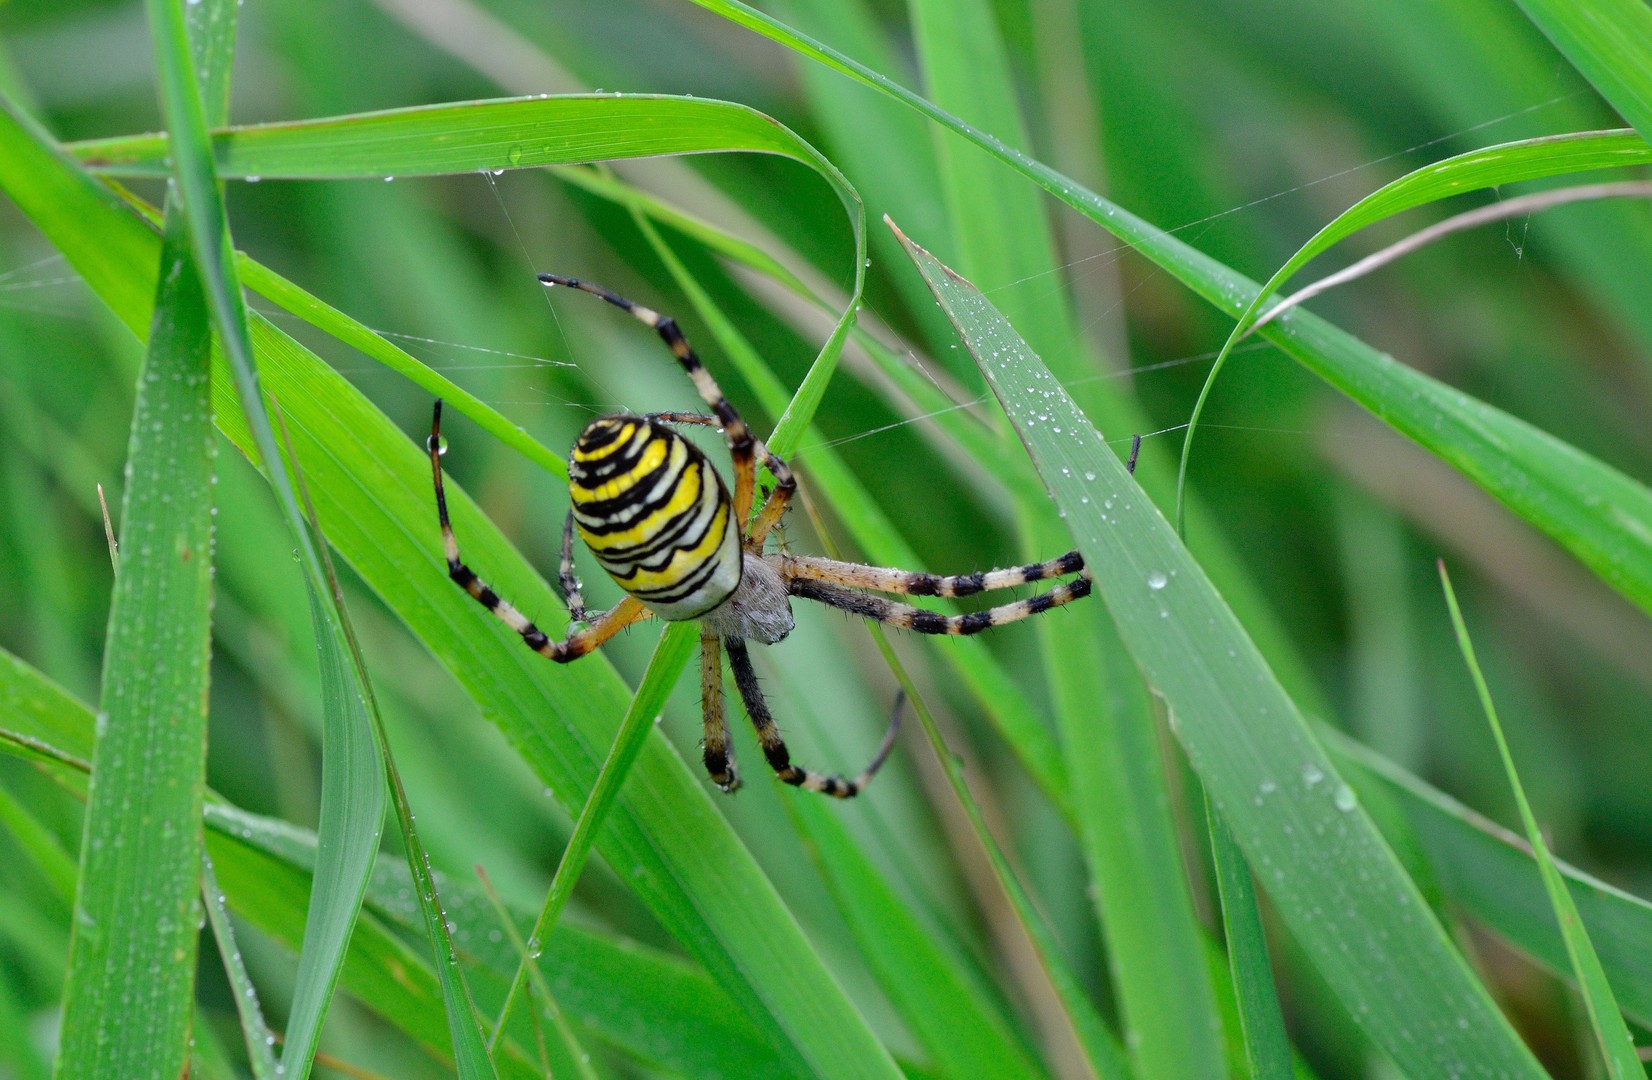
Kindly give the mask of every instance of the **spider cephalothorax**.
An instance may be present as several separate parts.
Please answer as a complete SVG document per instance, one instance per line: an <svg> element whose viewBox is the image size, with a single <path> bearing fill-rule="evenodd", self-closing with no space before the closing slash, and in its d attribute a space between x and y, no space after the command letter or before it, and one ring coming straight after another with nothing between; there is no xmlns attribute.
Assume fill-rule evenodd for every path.
<svg viewBox="0 0 1652 1080"><path fill-rule="evenodd" d="M451 578L519 634L532 649L553 660L566 663L593 651L622 629L649 616L700 623L702 644L703 759L709 775L726 792L739 786L723 715L722 652L727 650L735 681L770 767L787 783L841 798L854 797L870 780L893 746L894 718L874 759L853 779L817 773L793 764L759 687L745 641L775 644L793 629L790 597L810 599L897 627L930 634L966 635L1043 612L1089 594L1090 581L1076 550L1044 563L947 577L766 551L765 541L785 511L797 484L788 466L752 435L672 321L590 283L544 274L540 281L593 293L654 328L677 358L714 415L674 413L604 416L586 426L571 452L569 464L571 507L564 528L559 578L575 628L556 642L490 589L463 563L448 519L440 463L440 401L436 403L429 447L446 561ZM1042 594L968 614L950 616L871 595L865 591L955 598L1073 574L1083 574ZM575 529L605 570L628 595L609 611L587 615L572 560ZM709 459L670 424L706 425L721 428L733 460L735 479L732 495ZM776 481L754 518L756 461L762 460Z"/></svg>

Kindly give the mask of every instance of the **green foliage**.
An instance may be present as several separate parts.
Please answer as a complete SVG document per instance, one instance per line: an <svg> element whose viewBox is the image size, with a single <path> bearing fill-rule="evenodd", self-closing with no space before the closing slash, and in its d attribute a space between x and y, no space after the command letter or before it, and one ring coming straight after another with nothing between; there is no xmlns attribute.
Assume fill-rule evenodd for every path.
<svg viewBox="0 0 1652 1080"><path fill-rule="evenodd" d="M1643 205L1576 206L1449 239L1243 335L1308 262L1345 261L1489 198L1648 169L1647 10L1636 0L1265 3L795 0L677 4L269 5L151 0L147 17L85 2L0 7L0 802L0 1076L193 1075L266 1075L343 1070L383 1076L906 1076L1577 1075L1603 1047L1617 1076L1652 1020L1647 685L1652 682L1652 459L1643 432L1652 386L1652 230ZM736 405L802 477L785 544L872 562L951 573L1083 550L1097 595L979 638L900 638L800 603L793 636L757 659L795 758L837 772L866 759L900 683L918 719L866 794L842 805L769 783L744 733L745 789L722 798L699 771L692 629L647 622L576 665L548 665L446 579L423 444L433 396L449 401L449 499L467 562L553 635L566 628L553 578L564 511L562 450L593 412L700 407L656 338L601 306L545 296L534 272L577 273L677 317ZM1448 552L1502 726L1489 738L1428 564ZM124 551L112 578L96 496L107 487ZM1179 491L1174 432L1200 402L1200 429ZM618 598L581 556L593 607ZM1134 476L1119 461L1133 434L1147 434ZM863 203L911 235L865 229Z"/></svg>

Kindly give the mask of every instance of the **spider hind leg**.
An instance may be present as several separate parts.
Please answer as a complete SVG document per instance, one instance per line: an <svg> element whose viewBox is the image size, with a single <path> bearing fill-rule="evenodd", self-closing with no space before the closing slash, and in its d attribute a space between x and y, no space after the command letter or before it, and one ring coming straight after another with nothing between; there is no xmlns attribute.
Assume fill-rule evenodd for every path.
<svg viewBox="0 0 1652 1080"><path fill-rule="evenodd" d="M885 736L877 752L861 773L852 779L815 772L792 763L785 743L773 719L761 690L745 642L731 638L725 642L736 684L757 734L765 758L779 779L791 785L840 799L854 798L867 786L889 755L898 731L900 704L898 700Z"/></svg>

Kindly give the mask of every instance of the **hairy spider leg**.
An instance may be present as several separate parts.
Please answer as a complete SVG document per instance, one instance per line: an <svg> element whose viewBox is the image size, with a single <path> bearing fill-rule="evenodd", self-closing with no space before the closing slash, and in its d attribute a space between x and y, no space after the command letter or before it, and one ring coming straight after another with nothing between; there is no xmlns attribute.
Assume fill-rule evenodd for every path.
<svg viewBox="0 0 1652 1080"><path fill-rule="evenodd" d="M769 710L762 692L745 643L739 639L726 639L724 644L728 652L735 681L768 763L782 782L840 799L854 798L868 785L890 753L898 731L900 708L899 698L884 738L876 754L861 773L852 779L815 772L796 765L790 761L789 752Z"/></svg>
<svg viewBox="0 0 1652 1080"><path fill-rule="evenodd" d="M1082 572L1084 568L1083 556L1075 549L1048 561L1011 568L948 576L877 567L812 556L781 555L780 572L784 578L810 579L838 585L903 595L947 597L961 597L1013 587Z"/></svg>
<svg viewBox="0 0 1652 1080"><path fill-rule="evenodd" d="M933 635L969 635L1039 614L1089 595L1093 583L1085 577L1058 586L1045 593L979 611L949 616L925 609L868 595L852 589L809 578L794 578L787 582L789 594L815 601L898 628Z"/></svg>

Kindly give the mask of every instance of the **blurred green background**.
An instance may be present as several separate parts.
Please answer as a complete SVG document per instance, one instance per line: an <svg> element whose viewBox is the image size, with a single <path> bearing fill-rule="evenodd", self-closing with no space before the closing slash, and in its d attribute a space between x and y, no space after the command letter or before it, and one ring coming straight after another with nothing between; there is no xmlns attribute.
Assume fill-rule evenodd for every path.
<svg viewBox="0 0 1652 1080"><path fill-rule="evenodd" d="M1558 853L1628 891L1652 891L1652 742L1646 738L1652 626L1549 541L1266 346L1236 353L1206 413L1191 481L1298 659L1297 701L1489 817L1513 826L1512 799L1450 634L1432 563L1450 561L1529 792ZM1620 124L1512 5L1490 0L1257 0L1253 2L997 0L1025 137L967 116L1227 264L1261 279L1347 204L1413 167L1478 145ZM773 426L626 212L548 169L428 180L231 183L228 204L240 248L414 353L560 453L595 413L696 408L654 336L589 298L543 292L536 271L580 275L676 316L755 429ZM507 95L595 90L685 94L739 101L779 119L822 150L862 192L872 221L886 213L939 257L957 265L936 160L960 145L859 88L689 4L652 0L389 0L311 4L243 5L231 119L238 124ZM1652 220L1644 205L1602 203L1458 235L1314 304L1374 347L1537 425L1637 478L1652 475ZM95 485L118 497L140 349L8 202L0 208L0 644L88 703L96 700L111 577ZM308 619L285 529L258 475L229 450L221 454L209 784L243 808L314 827L320 708ZM569 828L568 817L450 678L353 579L348 594L426 845L452 875L481 864L507 899L536 908ZM1045 202L1054 262L1036 274L971 266L972 278L1013 322L1063 294L1074 312L1068 335L1032 343L1134 396L1148 419L1143 467L1169 468L1198 387L1229 326L1170 279L1064 208ZM852 348L794 462L808 491L811 450L834 445L933 572L1023 562L1012 498ZM0 84L64 141L159 129L144 11L133 3L0 3ZM776 158L721 156L623 164L619 177L752 241L827 290L846 290L853 256L838 202L816 176ZM1077 972L1105 1000L1107 971L1073 841L934 654L951 643L903 639L898 648L920 674ZM834 612L802 609L796 635L759 659L797 759L830 770L854 770L874 746L895 686L864 633ZM59 1001L70 914L0 831L0 1031L0 1076L41 1076ZM937 916L986 956L1008 946L953 833L927 749L911 739L853 820L948 904ZM720 802L873 1025L889 1011L840 922L743 730L748 789ZM559 483L456 417L446 467L544 573L554 572L565 500ZM984 418L981 380L883 228L875 225L865 324ZM807 369L830 323L676 236L674 248L790 388ZM1560 984L1496 940L1464 928L1463 935L1524 1035L1560 1075L1583 1075L1572 1004ZM917 89L925 88L904 6L776 0L767 10ZM1381 1072L1286 946L1284 998L1299 1048L1320 1076ZM340 995L323 1050L385 1076L440 1074L437 1066L350 997ZM416 439L429 420L430 395L279 312L276 323L320 352ZM612 870L592 863L568 917L601 933L677 951ZM0 757L0 784L74 846L81 808L27 765ZM1024 626L991 635L990 645L1035 707L1051 697L1037 633ZM292 956L250 931L242 943L264 994L280 1003ZM664 727L687 759L697 759L698 687L683 679ZM658 631L645 623L606 650L629 680L644 666ZM210 950L202 961L202 1009L232 1033L229 993ZM1348 245L1362 254L1448 212L1418 211ZM616 1076L670 1072L600 1040L599 1065ZM785 542L819 553L816 519L794 512ZM603 607L617 595L592 564L582 564L590 602ZM1212 894L1192 845L1194 899L1208 918ZM819 519L835 544L845 542L828 508ZM1134 431L1103 431L1123 451Z"/></svg>

